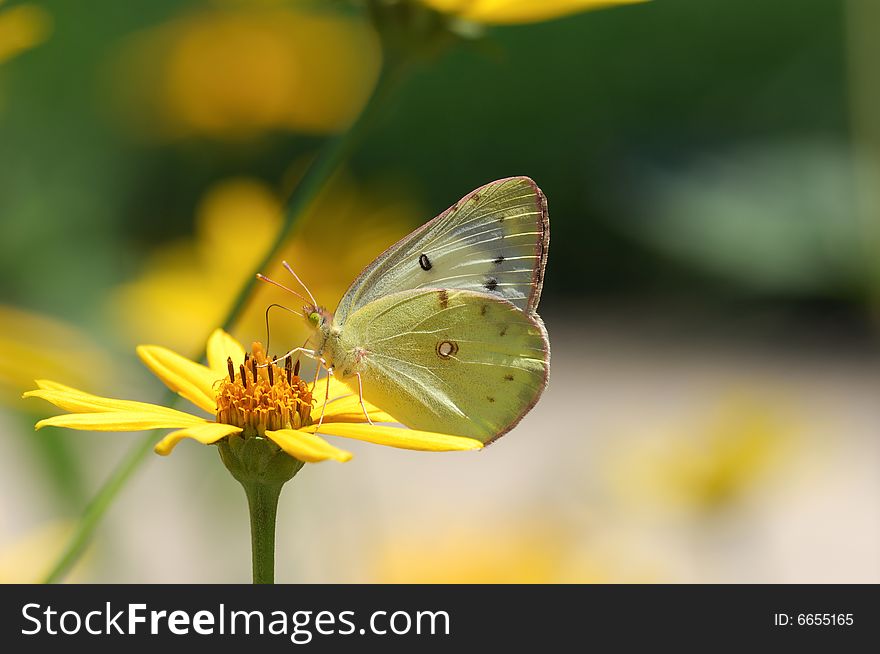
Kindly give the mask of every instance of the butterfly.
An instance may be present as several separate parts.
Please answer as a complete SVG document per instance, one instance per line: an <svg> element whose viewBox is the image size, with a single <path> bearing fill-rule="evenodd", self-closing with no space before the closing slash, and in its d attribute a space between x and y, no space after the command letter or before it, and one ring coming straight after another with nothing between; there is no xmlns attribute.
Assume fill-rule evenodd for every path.
<svg viewBox="0 0 880 654"><path fill-rule="evenodd" d="M306 288L312 303L303 308L318 346L294 349L317 359L334 376L364 398L410 428L465 436L489 443L511 430L538 401L549 378L549 343L546 329L536 311L542 289L549 244L549 222L545 195L529 177L510 177L480 187L379 255L350 285L333 315L318 305ZM285 261L285 267L302 283Z"/></svg>

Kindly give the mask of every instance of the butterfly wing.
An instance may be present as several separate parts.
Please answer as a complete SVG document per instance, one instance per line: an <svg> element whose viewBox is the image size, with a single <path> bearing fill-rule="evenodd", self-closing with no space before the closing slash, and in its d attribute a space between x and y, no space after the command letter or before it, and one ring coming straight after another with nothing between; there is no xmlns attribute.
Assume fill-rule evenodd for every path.
<svg viewBox="0 0 880 654"><path fill-rule="evenodd" d="M357 390L356 370L361 373L364 397L410 428L468 436L488 443L510 430L537 402L546 385L549 372L549 344L544 326L539 317L524 312L508 301L487 294L464 290L438 289L417 289L388 295L368 304L349 317L335 346L325 353L340 378Z"/></svg>
<svg viewBox="0 0 880 654"><path fill-rule="evenodd" d="M549 226L546 199L535 183L528 177L512 177L490 183L472 192L441 214L390 247L365 269L349 288L337 308L335 318L340 325L359 309L384 296L409 289L426 288L464 289L488 293L511 302L520 309L530 313L534 312L540 298L549 242Z"/></svg>

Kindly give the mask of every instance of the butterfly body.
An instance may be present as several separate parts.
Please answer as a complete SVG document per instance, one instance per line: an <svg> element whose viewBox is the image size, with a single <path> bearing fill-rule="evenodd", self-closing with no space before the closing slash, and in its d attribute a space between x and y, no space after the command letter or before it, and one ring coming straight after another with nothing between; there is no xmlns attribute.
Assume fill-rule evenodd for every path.
<svg viewBox="0 0 880 654"><path fill-rule="evenodd" d="M306 311L317 332L318 346L315 351L330 371L362 396L410 428L468 436L488 443L507 432L535 405L547 383L549 372L549 344L545 327L535 312L539 300L550 237L545 197L531 179L520 177L500 180L479 188L384 252L365 269L346 292L334 316L313 306Z"/></svg>

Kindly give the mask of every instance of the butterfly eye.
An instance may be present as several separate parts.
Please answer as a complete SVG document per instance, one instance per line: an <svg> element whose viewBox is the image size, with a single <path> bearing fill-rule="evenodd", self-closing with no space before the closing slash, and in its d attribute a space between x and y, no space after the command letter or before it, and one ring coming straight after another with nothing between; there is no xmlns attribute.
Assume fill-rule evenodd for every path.
<svg viewBox="0 0 880 654"><path fill-rule="evenodd" d="M321 318L320 313L312 311L308 316L308 321L317 326L319 326L321 322Z"/></svg>

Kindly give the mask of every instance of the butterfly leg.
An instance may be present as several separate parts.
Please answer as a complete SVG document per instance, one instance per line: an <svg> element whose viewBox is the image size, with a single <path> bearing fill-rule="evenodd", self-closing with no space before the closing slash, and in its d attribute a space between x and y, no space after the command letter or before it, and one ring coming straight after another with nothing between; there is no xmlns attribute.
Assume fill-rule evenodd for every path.
<svg viewBox="0 0 880 654"><path fill-rule="evenodd" d="M313 350L303 347L299 347L291 350L281 357L274 360L274 364L290 357L294 354L300 352L311 358L319 358L317 352ZM260 367L266 367L270 364L268 362L259 366Z"/></svg>
<svg viewBox="0 0 880 654"><path fill-rule="evenodd" d="M319 377L321 369L321 365L326 363L322 357L317 364L316 369L315 375L312 386L313 390L316 387Z"/></svg>
<svg viewBox="0 0 880 654"><path fill-rule="evenodd" d="M359 400L365 417L367 421L370 425L374 424L369 416L364 402L363 395L363 391L362 380L360 372L354 372L358 380L359 394Z"/></svg>

